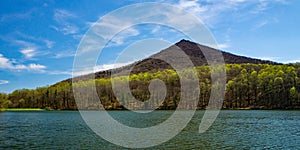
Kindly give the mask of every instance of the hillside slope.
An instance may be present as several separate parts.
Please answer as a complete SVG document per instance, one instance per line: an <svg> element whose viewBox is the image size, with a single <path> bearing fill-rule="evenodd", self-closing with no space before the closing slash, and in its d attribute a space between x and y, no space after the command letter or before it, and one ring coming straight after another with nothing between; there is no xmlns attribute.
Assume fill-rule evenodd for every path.
<svg viewBox="0 0 300 150"><path fill-rule="evenodd" d="M198 66L207 65L207 61L202 51L207 51L208 53L212 52L218 52L222 53L224 60L225 64L244 64L248 63L253 64L272 64L276 65L280 64L272 61L256 59L243 56L240 56L219 50L206 46L199 44L186 40L182 40L177 43L161 51L160 52L140 61L134 63L120 68L116 68L116 69L97 72L95 74L95 78L105 78L110 77L112 71L116 72L120 72L126 70L127 70L132 67L133 67L131 74L135 74L147 72L154 72L160 70L168 69L172 69L172 67L167 63L161 60L155 59L153 58L162 57L160 56L166 57L171 54L173 50L179 47L179 48L188 56L195 66ZM83 76L77 77L76 76L75 80L83 80L90 79L91 74ZM71 82L72 79L68 79L64 81L68 81ZM175 57L173 61L177 61ZM171 59L173 58L172 57L168 57Z"/></svg>

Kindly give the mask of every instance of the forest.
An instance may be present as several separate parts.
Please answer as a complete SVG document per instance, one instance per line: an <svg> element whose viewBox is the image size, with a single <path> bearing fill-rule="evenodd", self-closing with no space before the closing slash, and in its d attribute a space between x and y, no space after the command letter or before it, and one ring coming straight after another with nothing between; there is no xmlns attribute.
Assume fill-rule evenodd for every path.
<svg viewBox="0 0 300 150"><path fill-rule="evenodd" d="M300 109L300 64L271 65L269 64L226 64L226 71L227 77L225 97L222 108L225 109ZM112 87L111 78L98 78L93 80L81 81L76 82L72 87L72 82L68 81L63 81L48 87L41 87L34 89L24 89L16 90L9 94L0 93L0 108L36 108L60 110L76 110L77 108L73 93L73 88L82 93L77 93L81 99L86 100L87 104L81 104L82 109L99 109L99 101L95 100L88 95L89 91L85 91L86 87L95 84L98 95L104 108L108 110L119 110L126 109L124 105L134 109L137 106L132 106L127 95L129 93L124 93L118 100L113 92ZM176 109L180 99L180 82L177 73L171 69L140 73L136 74L132 74L128 77L124 76L113 78L114 82L124 82L125 77L129 79L129 83L132 94L137 100L145 102L143 108L154 107L160 109ZM210 70L210 66L204 65L196 68L199 79L200 94L198 103L194 104L187 104L186 108L195 107L187 105L196 105L196 109L205 109L208 104L211 89ZM155 96L151 96L148 88L149 84L152 79L160 79L166 84L166 96L163 102L158 102L152 100L146 101L151 98L155 100Z"/></svg>

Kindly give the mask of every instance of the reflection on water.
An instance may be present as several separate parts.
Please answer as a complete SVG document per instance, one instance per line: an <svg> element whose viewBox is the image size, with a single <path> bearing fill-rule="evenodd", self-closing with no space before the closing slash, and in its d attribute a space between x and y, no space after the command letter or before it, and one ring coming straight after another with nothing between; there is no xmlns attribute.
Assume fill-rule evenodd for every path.
<svg viewBox="0 0 300 150"><path fill-rule="evenodd" d="M202 134L198 134L199 124L203 115L204 111L197 111L194 117L187 127L179 134L174 138L166 143L148 149L261 149L265 148L278 149L296 149L300 147L300 111L244 111L222 111L213 125L208 131ZM47 111L45 112L4 112L0 113L0 149L92 149L123 149L114 145L102 139L90 130L83 120L78 112L72 111ZM169 117L174 111L157 111L148 116L144 114L141 116L124 111L113 111L109 112L115 119L119 119L124 124L139 127L147 127L158 123ZM126 122L126 118L131 121Z"/></svg>

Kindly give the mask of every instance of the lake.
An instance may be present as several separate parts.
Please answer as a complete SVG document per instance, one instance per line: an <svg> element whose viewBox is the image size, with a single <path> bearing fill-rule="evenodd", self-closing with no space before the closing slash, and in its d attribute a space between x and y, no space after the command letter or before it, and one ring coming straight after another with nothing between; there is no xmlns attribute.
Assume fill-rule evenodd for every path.
<svg viewBox="0 0 300 150"><path fill-rule="evenodd" d="M171 140L158 146L149 148L150 149L298 149L300 146L300 111L288 111L236 110L225 110L220 112L219 116L209 130L201 134L198 133L199 124L203 115L204 111L197 111L192 120L184 130ZM101 138L90 129L85 123L78 112L74 111L38 111L34 112L0 112L0 149L125 149L105 141ZM124 124L139 127L144 127L153 125L162 121L171 115L174 111L156 111L150 115L146 116L136 114L126 111L109 111L110 115L119 120Z"/></svg>

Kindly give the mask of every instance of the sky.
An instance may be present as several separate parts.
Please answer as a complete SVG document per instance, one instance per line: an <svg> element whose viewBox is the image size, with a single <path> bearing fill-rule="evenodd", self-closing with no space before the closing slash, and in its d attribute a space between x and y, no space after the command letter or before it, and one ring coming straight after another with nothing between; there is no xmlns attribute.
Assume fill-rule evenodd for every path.
<svg viewBox="0 0 300 150"><path fill-rule="evenodd" d="M300 20L300 1L294 0L179 0L172 0L144 1L133 0L125 1L121 0L107 1L90 0L68 1L57 0L41 1L21 1L2 0L0 6L0 92L8 93L18 89L26 88L33 89L39 87L48 86L65 79L72 77L73 64L77 49L86 32L100 19L111 12L128 5L146 2L156 2L169 4L178 7L195 16L201 20L214 37L220 49L232 53L257 58L270 60L283 63L300 62L300 32L299 28ZM166 47L166 43L170 45L177 42L186 37L180 34L175 30L169 27L149 24L151 25L138 25L121 32L116 35L106 46L95 67L98 71L112 68L116 58L124 50L135 41L150 38L163 40L168 42L153 48L149 45L145 46L149 49L149 53L143 53L139 54L136 50L136 57L132 57L132 61L138 60L146 57ZM115 67L124 65L130 63L129 61L115 64Z"/></svg>

